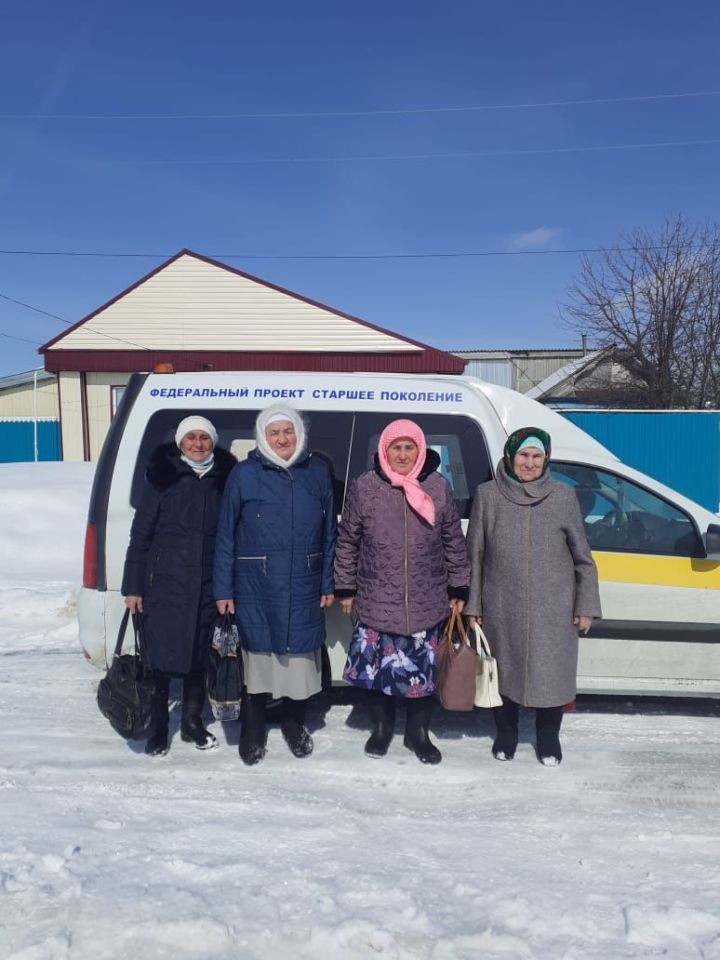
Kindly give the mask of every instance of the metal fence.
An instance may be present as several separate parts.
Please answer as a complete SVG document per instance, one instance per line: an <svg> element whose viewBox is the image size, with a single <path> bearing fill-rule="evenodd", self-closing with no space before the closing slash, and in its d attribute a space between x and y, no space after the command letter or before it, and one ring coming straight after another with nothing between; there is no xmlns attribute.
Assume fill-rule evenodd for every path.
<svg viewBox="0 0 720 960"><path fill-rule="evenodd" d="M0 463L43 461L56 461L61 459L59 420L55 419L14 418L10 419L0 419Z"/></svg>

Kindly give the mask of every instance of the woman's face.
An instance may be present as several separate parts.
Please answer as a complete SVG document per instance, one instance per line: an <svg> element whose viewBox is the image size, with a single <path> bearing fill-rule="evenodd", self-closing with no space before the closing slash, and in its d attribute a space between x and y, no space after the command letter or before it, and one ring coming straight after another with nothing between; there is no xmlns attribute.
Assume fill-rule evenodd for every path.
<svg viewBox="0 0 720 960"><path fill-rule="evenodd" d="M528 482L536 479L541 476L545 460L545 455L544 451L531 447L517 451L513 460L513 471L521 482Z"/></svg>
<svg viewBox="0 0 720 960"><path fill-rule="evenodd" d="M402 475L406 475L411 471L417 460L418 456L418 448L414 441L408 438L400 438L392 443L387 450L387 458L390 466L393 471Z"/></svg>
<svg viewBox="0 0 720 960"><path fill-rule="evenodd" d="M180 443L180 451L189 459L196 462L204 460L209 455L213 448L213 443L211 438L206 432L199 430L194 430L185 434Z"/></svg>
<svg viewBox="0 0 720 960"><path fill-rule="evenodd" d="M289 460L297 448L297 437L293 423L287 419L280 421L275 421L268 426L265 431L265 437L268 444L273 451L284 460Z"/></svg>

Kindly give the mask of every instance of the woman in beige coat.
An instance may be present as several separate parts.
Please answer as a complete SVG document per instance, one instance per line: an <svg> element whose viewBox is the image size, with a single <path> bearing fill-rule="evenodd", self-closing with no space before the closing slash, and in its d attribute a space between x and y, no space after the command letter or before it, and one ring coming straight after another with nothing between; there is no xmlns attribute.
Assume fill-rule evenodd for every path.
<svg viewBox="0 0 720 960"><path fill-rule="evenodd" d="M536 708L537 756L544 765L558 765L562 758L559 733L564 705L575 700L579 630L587 634L593 619L601 615L596 568L588 544L576 496L572 488L551 478L548 469L551 447L548 433L530 426L510 434L495 479L477 487L467 538L472 570L469 599L464 612L482 624L498 662L498 674L503 706L494 709L497 733L492 750L498 760L513 760L517 744L519 706Z"/></svg>

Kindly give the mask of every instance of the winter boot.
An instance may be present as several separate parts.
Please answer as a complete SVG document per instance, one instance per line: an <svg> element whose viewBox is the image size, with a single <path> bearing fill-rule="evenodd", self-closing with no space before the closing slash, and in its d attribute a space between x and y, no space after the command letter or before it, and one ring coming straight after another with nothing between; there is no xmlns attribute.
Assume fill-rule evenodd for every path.
<svg viewBox="0 0 720 960"><path fill-rule="evenodd" d="M420 761L427 764L437 764L441 762L442 756L440 752L431 742L428 735L430 719L433 708L434 699L431 695L426 697L406 699L406 727L404 739L404 744L408 749L412 750Z"/></svg>
<svg viewBox="0 0 720 960"><path fill-rule="evenodd" d="M562 705L556 707L536 708L536 731L537 755L540 762L547 766L558 766L562 759L562 753L559 736L563 713Z"/></svg>
<svg viewBox="0 0 720 960"><path fill-rule="evenodd" d="M496 726L496 735L492 749L493 756L498 760L507 761L513 760L518 742L518 731L519 709L518 704L507 698L503 697L503 705L492 709Z"/></svg>
<svg viewBox="0 0 720 960"><path fill-rule="evenodd" d="M145 754L152 756L164 756L169 749L169 676L162 674L154 674L155 687L152 698L152 728L144 749Z"/></svg>
<svg viewBox="0 0 720 960"><path fill-rule="evenodd" d="M284 738L291 752L295 757L302 758L312 753L314 745L312 738L305 725L306 700L294 700L290 698L285 698L284 705L284 717L281 723L281 730Z"/></svg>
<svg viewBox="0 0 720 960"><path fill-rule="evenodd" d="M396 702L394 697L374 690L370 695L371 699L371 713L373 724L371 735L367 741L364 749L367 756L375 758L380 758L386 755L390 744L394 736L396 712Z"/></svg>
<svg viewBox="0 0 720 960"><path fill-rule="evenodd" d="M203 750L214 749L217 745L217 739L204 726L202 722L202 712L205 700L205 675L203 670L188 673L183 680L183 691L181 721L181 739L186 742L193 742L198 749Z"/></svg>
<svg viewBox="0 0 720 960"><path fill-rule="evenodd" d="M266 752L266 732L265 727L267 694L245 694L242 712L242 725L239 743L239 756L246 765L255 765L263 759Z"/></svg>

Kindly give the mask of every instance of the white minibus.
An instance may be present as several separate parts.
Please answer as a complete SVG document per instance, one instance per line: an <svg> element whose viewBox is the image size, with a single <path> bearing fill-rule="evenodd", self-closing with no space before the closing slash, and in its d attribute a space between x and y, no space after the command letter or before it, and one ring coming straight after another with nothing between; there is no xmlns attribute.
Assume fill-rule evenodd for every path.
<svg viewBox="0 0 720 960"><path fill-rule="evenodd" d="M400 416L416 420L441 458L440 470L450 483L466 525L476 485L491 479L509 432L526 425L540 426L552 435L552 475L575 488L599 573L603 616L581 640L577 687L581 692L611 694L657 694L720 697L720 517L625 464L562 416L514 391L462 376L255 372L134 374L128 383L99 458L90 504L85 550L84 583L79 596L80 641L88 659L104 667L112 653L123 608L120 586L131 521L152 449L173 438L178 421L193 412L208 416L216 426L220 443L241 459L252 446L256 411L282 398L307 415L310 449L327 460L332 470L338 516L350 480L370 467L380 432L389 421ZM351 627L336 605L328 613L328 648L334 680L340 678Z"/></svg>

